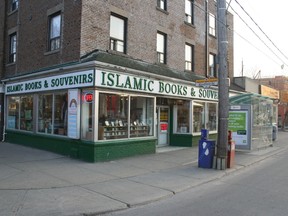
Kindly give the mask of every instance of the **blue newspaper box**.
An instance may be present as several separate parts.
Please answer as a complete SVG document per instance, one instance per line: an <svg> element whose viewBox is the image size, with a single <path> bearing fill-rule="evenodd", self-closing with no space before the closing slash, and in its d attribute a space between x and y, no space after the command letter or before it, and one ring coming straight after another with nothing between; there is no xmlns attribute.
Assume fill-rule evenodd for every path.
<svg viewBox="0 0 288 216"><path fill-rule="evenodd" d="M200 140L199 141L198 159L198 167L203 168L212 168L213 166L213 160L215 153L215 140L206 140L202 139Z"/></svg>
<svg viewBox="0 0 288 216"><path fill-rule="evenodd" d="M209 137L209 130L207 129L201 129L201 140L207 140Z"/></svg>

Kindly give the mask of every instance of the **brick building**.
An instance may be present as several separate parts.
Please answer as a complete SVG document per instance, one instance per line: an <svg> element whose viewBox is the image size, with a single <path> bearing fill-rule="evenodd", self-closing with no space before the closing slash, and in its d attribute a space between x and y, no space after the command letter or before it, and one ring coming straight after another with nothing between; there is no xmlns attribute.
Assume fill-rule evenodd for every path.
<svg viewBox="0 0 288 216"><path fill-rule="evenodd" d="M89 161L101 161L138 154L153 153L156 148L164 145L181 146L197 145L201 128L207 128L215 135L217 131L218 88L205 89L195 86L195 80L207 77L217 77L217 36L216 1L184 0L179 1L171 0L128 1L108 0L45 0L35 1L5 0L0 3L1 16L0 27L2 31L0 48L1 78L3 87L2 110L3 115L2 122L5 126L6 140L52 151ZM228 69L229 77L233 78L233 32L228 29ZM233 29L233 16L228 12L227 23L229 29Z"/></svg>

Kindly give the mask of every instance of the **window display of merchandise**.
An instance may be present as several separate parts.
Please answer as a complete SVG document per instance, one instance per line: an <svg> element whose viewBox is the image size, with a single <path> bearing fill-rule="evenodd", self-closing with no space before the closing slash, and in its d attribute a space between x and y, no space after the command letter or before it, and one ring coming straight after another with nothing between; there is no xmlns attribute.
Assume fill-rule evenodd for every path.
<svg viewBox="0 0 288 216"><path fill-rule="evenodd" d="M145 123L140 123L136 121L135 120L132 124L131 122L130 131L131 137L141 137L148 136L149 134L149 126L144 124Z"/></svg>
<svg viewBox="0 0 288 216"><path fill-rule="evenodd" d="M64 92L60 93L54 94L40 94L36 97L29 95L18 97L11 96L7 97L8 105L8 112L7 129L15 129L27 131L32 131L36 128L38 128L36 132L53 134L66 135L67 121L67 102L65 107L65 102L64 98L67 94ZM34 99L38 101L37 110L34 114L34 105L33 101ZM37 119L33 119L33 115L35 115ZM33 125L37 123L37 127Z"/></svg>
<svg viewBox="0 0 288 216"><path fill-rule="evenodd" d="M134 97L126 95L109 94L99 93L99 113L98 140L118 139L138 137L153 136L153 120L154 100L153 98L139 97ZM129 111L129 105L130 107L130 114Z"/></svg>
<svg viewBox="0 0 288 216"><path fill-rule="evenodd" d="M33 96L29 95L30 96L14 97L9 97L7 101L8 101L8 114L7 125L7 129L18 129L28 131L32 131L33 129Z"/></svg>
<svg viewBox="0 0 288 216"><path fill-rule="evenodd" d="M190 124L189 118L190 120L190 101L182 101L182 100L175 106L176 112L174 109L174 113L177 114L176 123L176 132L179 133L189 133L190 131L189 122ZM168 119L167 120L168 122Z"/></svg>
<svg viewBox="0 0 288 216"><path fill-rule="evenodd" d="M40 94L38 98L38 132L45 133L53 134L66 135L67 133L67 94L68 93L64 92L63 93L53 94Z"/></svg>
<svg viewBox="0 0 288 216"><path fill-rule="evenodd" d="M33 96L24 96L26 97L21 97L20 108L20 129L23 130L32 131L33 129Z"/></svg>
<svg viewBox="0 0 288 216"><path fill-rule="evenodd" d="M201 133L201 129L207 129L211 132L212 131L217 131L217 103L209 102L207 102L193 101L193 132Z"/></svg>
<svg viewBox="0 0 288 216"><path fill-rule="evenodd" d="M99 129L99 132L98 139L102 140L109 139L127 138L128 136L128 128L127 123L123 124L122 120L118 120L109 122L109 121L106 120L105 122L105 126L101 126Z"/></svg>

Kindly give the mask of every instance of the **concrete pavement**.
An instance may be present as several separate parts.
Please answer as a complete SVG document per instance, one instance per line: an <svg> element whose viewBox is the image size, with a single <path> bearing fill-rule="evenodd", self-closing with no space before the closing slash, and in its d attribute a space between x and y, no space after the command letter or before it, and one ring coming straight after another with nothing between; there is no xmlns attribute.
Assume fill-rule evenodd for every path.
<svg viewBox="0 0 288 216"><path fill-rule="evenodd" d="M48 152L8 143L0 143L0 216L51 216L94 215L128 208L136 205L140 205L169 197L177 193L217 179L270 157L288 147L287 143L288 133L279 131L277 140L272 147L252 152L236 152L236 165L232 168L224 171L198 168L198 148L179 148L167 147L158 149L156 154L132 157L115 161L91 164Z"/></svg>

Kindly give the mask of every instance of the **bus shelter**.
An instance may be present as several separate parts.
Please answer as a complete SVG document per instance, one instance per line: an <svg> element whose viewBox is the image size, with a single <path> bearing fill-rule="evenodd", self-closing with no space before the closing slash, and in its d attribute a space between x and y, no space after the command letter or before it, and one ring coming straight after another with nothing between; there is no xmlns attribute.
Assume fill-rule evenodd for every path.
<svg viewBox="0 0 288 216"><path fill-rule="evenodd" d="M249 94L244 94L230 97L229 100L230 104L229 115L229 124L228 128L232 131L232 137L236 145L236 149L250 150L264 148L272 145L273 133L273 117L274 119L273 101L268 97L257 94L251 93L247 93Z"/></svg>

